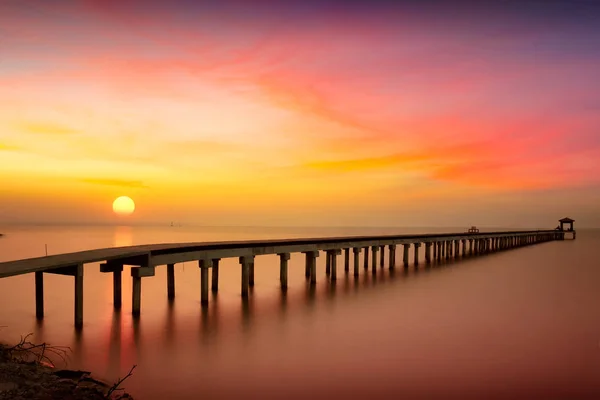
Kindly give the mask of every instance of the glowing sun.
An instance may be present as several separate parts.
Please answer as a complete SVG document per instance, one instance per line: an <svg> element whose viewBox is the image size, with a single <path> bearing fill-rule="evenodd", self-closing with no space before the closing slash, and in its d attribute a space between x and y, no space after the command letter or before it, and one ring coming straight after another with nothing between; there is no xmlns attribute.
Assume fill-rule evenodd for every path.
<svg viewBox="0 0 600 400"><path fill-rule="evenodd" d="M133 213L135 209L135 203L130 197L126 196L120 196L114 200L113 205L113 210L116 214L123 215L129 215Z"/></svg>

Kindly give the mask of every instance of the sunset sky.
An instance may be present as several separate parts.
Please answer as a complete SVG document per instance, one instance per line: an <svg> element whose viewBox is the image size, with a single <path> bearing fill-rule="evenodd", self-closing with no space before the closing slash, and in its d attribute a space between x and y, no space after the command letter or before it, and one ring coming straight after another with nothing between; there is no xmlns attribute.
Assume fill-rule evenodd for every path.
<svg viewBox="0 0 600 400"><path fill-rule="evenodd" d="M220 225L477 226L554 227L557 219L569 215L581 226L600 226L600 5L593 1L343 1L154 1L106 0L56 1L0 0L0 222L169 223ZM111 201L123 194L136 201L136 212L130 217L116 216Z"/></svg>

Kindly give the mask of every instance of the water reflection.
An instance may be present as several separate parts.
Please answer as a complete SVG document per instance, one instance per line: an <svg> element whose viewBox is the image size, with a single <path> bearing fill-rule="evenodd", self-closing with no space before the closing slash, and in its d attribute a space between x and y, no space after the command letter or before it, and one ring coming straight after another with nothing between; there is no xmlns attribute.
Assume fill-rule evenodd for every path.
<svg viewBox="0 0 600 400"><path fill-rule="evenodd" d="M133 239L132 228L129 226L117 226L114 231L114 235L113 244L114 247L120 247L131 246L133 243Z"/></svg>

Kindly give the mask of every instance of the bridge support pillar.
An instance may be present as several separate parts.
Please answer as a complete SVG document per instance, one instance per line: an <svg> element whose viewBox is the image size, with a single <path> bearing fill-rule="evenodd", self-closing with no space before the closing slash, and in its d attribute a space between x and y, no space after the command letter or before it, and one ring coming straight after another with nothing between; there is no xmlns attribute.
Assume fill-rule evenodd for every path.
<svg viewBox="0 0 600 400"><path fill-rule="evenodd" d="M390 245L388 246L389 260L389 269L392 270L395 268L396 246L397 245Z"/></svg>
<svg viewBox="0 0 600 400"><path fill-rule="evenodd" d="M337 249L333 249L335 250L327 250L326 254L327 258L328 267L330 271L329 275L331 276L331 280L334 281L337 279L337 256L341 254L341 250Z"/></svg>
<svg viewBox="0 0 600 400"><path fill-rule="evenodd" d="M219 282L219 267L220 259L216 258L217 259L212 259L211 278L211 291L214 292L218 292Z"/></svg>
<svg viewBox="0 0 600 400"><path fill-rule="evenodd" d="M35 274L35 289L36 311L36 318L39 320L43 319L44 315L44 289L43 276L43 272L37 271Z"/></svg>
<svg viewBox="0 0 600 400"><path fill-rule="evenodd" d="M359 269L360 257L361 248L353 248L354 262L354 276L357 277L359 276Z"/></svg>
<svg viewBox="0 0 600 400"><path fill-rule="evenodd" d="M460 242L459 240L455 240L454 243L455 246L454 251L454 256L455 258L459 258L460 254Z"/></svg>
<svg viewBox="0 0 600 400"><path fill-rule="evenodd" d="M425 245L425 259L427 264L430 264L431 262L431 249L432 243L430 242L426 242Z"/></svg>
<svg viewBox="0 0 600 400"><path fill-rule="evenodd" d="M173 300L175 296L175 279L174 264L168 264L167 267L167 296L169 300Z"/></svg>
<svg viewBox="0 0 600 400"><path fill-rule="evenodd" d="M251 263L249 265L249 286L252 287L254 286L255 282L255 267L254 258Z"/></svg>
<svg viewBox="0 0 600 400"><path fill-rule="evenodd" d="M465 257L467 254L467 241L466 239L462 239L461 241L462 249L461 254L462 252L462 257Z"/></svg>
<svg viewBox="0 0 600 400"><path fill-rule="evenodd" d="M208 276L209 272L209 268L211 267L212 261L210 260L199 260L199 264L201 275L200 273L201 281L201 305L204 306L208 305L209 297L208 299L209 293L209 280Z"/></svg>
<svg viewBox="0 0 600 400"><path fill-rule="evenodd" d="M105 273L113 273L113 305L115 309L120 309L122 305L122 277L123 265L117 262L107 263L109 262L100 264L100 272Z"/></svg>
<svg viewBox="0 0 600 400"><path fill-rule="evenodd" d="M350 264L350 248L345 248L344 251L344 270L345 272L349 272Z"/></svg>
<svg viewBox="0 0 600 400"><path fill-rule="evenodd" d="M410 245L409 243L405 243L404 245L403 243L403 262L404 268L408 268L409 264L409 251Z"/></svg>
<svg viewBox="0 0 600 400"><path fill-rule="evenodd" d="M288 262L290 259L290 253L281 253L277 255L280 257L280 281L281 289L285 291L286 289L287 291L288 283Z"/></svg>
<svg viewBox="0 0 600 400"><path fill-rule="evenodd" d="M372 269L373 273L375 273L377 269L377 255L379 248L378 246L373 246L371 247L372 255Z"/></svg>
<svg viewBox="0 0 600 400"><path fill-rule="evenodd" d="M329 276L330 276L331 272L332 254L330 250L326 251L326 275Z"/></svg>
<svg viewBox="0 0 600 400"><path fill-rule="evenodd" d="M385 263L385 245L381 245L380 248L380 267L383 268Z"/></svg>
<svg viewBox="0 0 600 400"><path fill-rule="evenodd" d="M449 241L445 241L445 258L448 259L449 259L451 255L451 251L452 247L451 246L451 242Z"/></svg>
<svg viewBox="0 0 600 400"><path fill-rule="evenodd" d="M144 277L155 276L155 267L136 267L131 269L132 283L132 314L136 317L140 315L141 309L141 278Z"/></svg>
<svg viewBox="0 0 600 400"><path fill-rule="evenodd" d="M364 248L364 269L367 270L368 270L369 258L369 248L368 246Z"/></svg>
<svg viewBox="0 0 600 400"><path fill-rule="evenodd" d="M438 254L437 250L438 246L436 245L439 243L435 242L432 242L433 252L433 260L437 260L437 252Z"/></svg>
<svg viewBox="0 0 600 400"><path fill-rule="evenodd" d="M249 294L250 265L254 263L254 256L243 256L238 258L241 266L241 294L242 298L248 298Z"/></svg>
<svg viewBox="0 0 600 400"><path fill-rule="evenodd" d="M418 267L419 263L419 249L421 245L421 243L414 243L414 263L415 267Z"/></svg>
<svg viewBox="0 0 600 400"><path fill-rule="evenodd" d="M83 264L79 264L75 267L74 286L74 323L76 328L81 328L83 325Z"/></svg>
<svg viewBox="0 0 600 400"><path fill-rule="evenodd" d="M311 285L315 285L316 283L316 263L317 265L316 259L319 255L319 251L308 251L303 253L306 255L306 260L307 268L309 269L310 273L310 279Z"/></svg>

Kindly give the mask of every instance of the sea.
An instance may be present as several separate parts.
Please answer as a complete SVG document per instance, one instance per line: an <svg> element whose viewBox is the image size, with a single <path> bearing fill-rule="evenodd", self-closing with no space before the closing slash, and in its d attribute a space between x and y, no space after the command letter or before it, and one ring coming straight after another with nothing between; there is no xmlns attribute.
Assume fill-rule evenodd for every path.
<svg viewBox="0 0 600 400"><path fill-rule="evenodd" d="M326 279L324 254L318 260L318 284L312 289L304 278L304 255L293 253L289 265L289 289L280 291L278 256L258 256L255 261L255 284L246 303L240 296L240 268L238 259L221 260L219 293L211 295L207 308L200 305L200 273L197 261L175 265L176 295L174 301L167 300L166 267L157 267L155 277L143 277L141 314L138 319L131 316L131 277L127 266L123 275L123 309L113 310L112 275L100 273L98 263L84 265L84 327L77 331L73 325L74 289L73 277L45 274L45 319L36 321L34 274L0 279L0 341L11 344L30 332L32 341L70 348L66 365L58 360L58 367L89 371L106 382L118 381L135 365L133 375L121 384L135 399L281 399L286 398L399 399L600 399L600 230L578 230L576 240L554 241L482 256L433 263L432 267L378 268L375 275L361 267L359 277L344 273L342 257L338 263L338 279L333 283ZM464 228L294 228L153 226L0 226L0 262L98 248L156 243L447 232L464 232Z"/></svg>

